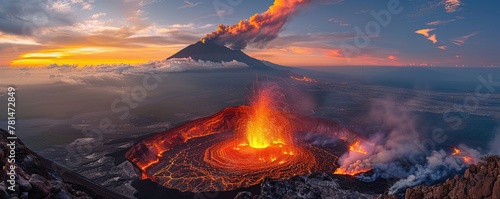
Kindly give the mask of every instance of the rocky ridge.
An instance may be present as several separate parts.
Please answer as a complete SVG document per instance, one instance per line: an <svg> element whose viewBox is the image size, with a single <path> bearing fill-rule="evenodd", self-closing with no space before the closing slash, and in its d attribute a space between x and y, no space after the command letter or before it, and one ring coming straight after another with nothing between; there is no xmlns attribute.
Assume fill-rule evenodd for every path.
<svg viewBox="0 0 500 199"><path fill-rule="evenodd" d="M47 168L46 162L35 153L26 147L21 140L17 139L15 141L15 163L11 164L9 161L11 152L11 148L13 148L12 140L8 140L9 134L0 128L0 168L2 169L0 172L0 199L6 198L17 199L42 199L46 198L55 199L68 199L72 198L85 199L90 199L95 197L96 195L86 193L82 191L75 189L74 185L65 182L53 171ZM15 166L15 183L8 180L12 177L7 173L11 172L11 166ZM13 191L8 188L14 183Z"/></svg>
<svg viewBox="0 0 500 199"><path fill-rule="evenodd" d="M454 199L500 199L500 156L489 156L483 159L483 161L476 164L471 164L465 172L463 176L459 177L458 175L453 178L447 179L444 183L431 186L420 185L406 190L405 197L407 199L429 199L433 198Z"/></svg>
<svg viewBox="0 0 500 199"><path fill-rule="evenodd" d="M388 184L383 181L368 183L360 181L351 176L327 174L329 173L324 173L322 174L313 174L294 177L289 180L276 180L266 179L261 184L261 190L259 194L255 195L247 191L239 192L235 199L270 199L274 198L293 199L314 199L321 198L344 199L361 199L388 198L383 195L385 190L388 188Z"/></svg>

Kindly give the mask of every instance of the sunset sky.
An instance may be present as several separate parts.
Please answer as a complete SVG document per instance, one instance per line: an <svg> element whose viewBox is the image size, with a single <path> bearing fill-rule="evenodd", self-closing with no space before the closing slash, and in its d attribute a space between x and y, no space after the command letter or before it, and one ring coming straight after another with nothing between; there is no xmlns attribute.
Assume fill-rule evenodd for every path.
<svg viewBox="0 0 500 199"><path fill-rule="evenodd" d="M307 0L311 3L297 7L281 30L278 37L268 42L248 45L243 51L251 56L283 65L294 66L378 65L382 65L495 66L500 65L500 33L498 8L500 2L491 0L420 0L416 1L400 0L402 12L391 15L391 21L382 27L373 14L388 10L388 2L398 0ZM246 0L51 0L0 0L0 66L42 66L56 63L85 65L123 63L133 64L146 62L150 60L162 60L188 45L198 41L207 34L217 29L218 24L232 25L257 13L263 13L273 4L274 0L251 1ZM346 46L355 46L355 39L361 39L359 30L366 34L367 28L375 23L381 28L378 34L367 34L369 41L367 45L356 47L356 52L346 56ZM372 32L377 29L369 28Z"/></svg>

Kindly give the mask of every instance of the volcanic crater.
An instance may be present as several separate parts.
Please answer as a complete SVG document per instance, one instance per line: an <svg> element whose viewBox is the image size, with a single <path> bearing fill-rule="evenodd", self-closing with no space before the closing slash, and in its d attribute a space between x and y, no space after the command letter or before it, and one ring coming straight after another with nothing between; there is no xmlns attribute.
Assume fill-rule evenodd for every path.
<svg viewBox="0 0 500 199"><path fill-rule="evenodd" d="M267 178L276 179L286 179L299 175L324 172L333 173L338 169L337 159L344 151L335 154L329 151L310 144L299 138L305 134L312 134L331 139L337 139L341 140L354 151L362 151L359 147L359 143L365 141L357 133L342 126L333 121L319 118L312 118L287 111L283 93L278 92L272 87L255 89L250 104L241 106L226 108L216 114L180 125L165 132L159 133L134 145L126 154L127 158L142 170L142 178L151 180L167 188L191 192L227 191L255 185Z"/></svg>

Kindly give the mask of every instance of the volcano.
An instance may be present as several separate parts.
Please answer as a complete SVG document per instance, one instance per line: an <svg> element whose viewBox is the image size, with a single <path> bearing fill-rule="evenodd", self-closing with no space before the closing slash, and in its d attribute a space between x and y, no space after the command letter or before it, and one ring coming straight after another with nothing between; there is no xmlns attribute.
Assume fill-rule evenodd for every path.
<svg viewBox="0 0 500 199"><path fill-rule="evenodd" d="M208 41L204 43L200 41L196 43L191 45L190 45L171 56L167 58L167 60L175 58L191 58L194 60L199 60L215 62L219 63L224 62L230 62L234 60L244 63L251 67L251 68L265 70L272 69L266 65L262 62L257 59L251 57L246 54L240 50L233 50L227 47L216 44Z"/></svg>
<svg viewBox="0 0 500 199"><path fill-rule="evenodd" d="M284 107L284 94L278 92L270 85L254 91L251 103L247 106L228 107L213 115L192 121L153 136L138 143L129 149L125 156L141 170L143 179L149 179L165 187L187 192L228 191L255 185L267 178L276 179L287 179L297 175L326 172L333 173L338 167L336 162L339 157L327 151L304 142L298 138L300 134L314 134L325 138L343 140L345 144L350 146L350 151L364 151L361 143L366 141L355 132L345 128L333 121L305 116L286 111Z"/></svg>

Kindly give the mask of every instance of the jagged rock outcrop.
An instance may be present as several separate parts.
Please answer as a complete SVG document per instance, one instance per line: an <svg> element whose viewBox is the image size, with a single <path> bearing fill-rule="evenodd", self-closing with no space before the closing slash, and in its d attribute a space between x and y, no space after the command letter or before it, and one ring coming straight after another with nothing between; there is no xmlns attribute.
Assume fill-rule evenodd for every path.
<svg viewBox="0 0 500 199"><path fill-rule="evenodd" d="M456 176L453 178L447 180L441 184L430 186L420 185L406 190L405 199L438 199L442 198L465 199L475 198L480 199L500 199L500 156L491 156L476 164L471 164L462 177Z"/></svg>
<svg viewBox="0 0 500 199"><path fill-rule="evenodd" d="M275 198L298 199L311 199L324 198L347 199L369 199L380 197L387 188L387 183L381 182L368 183L360 181L351 176L335 175L325 173L321 174L315 174L299 176L293 178L289 180L273 180L267 179L261 183L261 192L257 195L253 195L249 192L240 192L234 199L262 199Z"/></svg>
<svg viewBox="0 0 500 199"><path fill-rule="evenodd" d="M83 192L73 189L72 185L63 182L56 174L45 167L39 156L25 146L21 140L17 139L15 141L15 163L12 164L7 161L13 157L9 157L14 146L12 144L12 140L8 140L9 134L0 128L0 168L3 168L0 172L0 199L7 198L18 198L40 199L47 198L62 199L71 198L88 199L92 198ZM9 190L9 186L12 186L9 175L11 165L15 167L15 176L14 191Z"/></svg>

